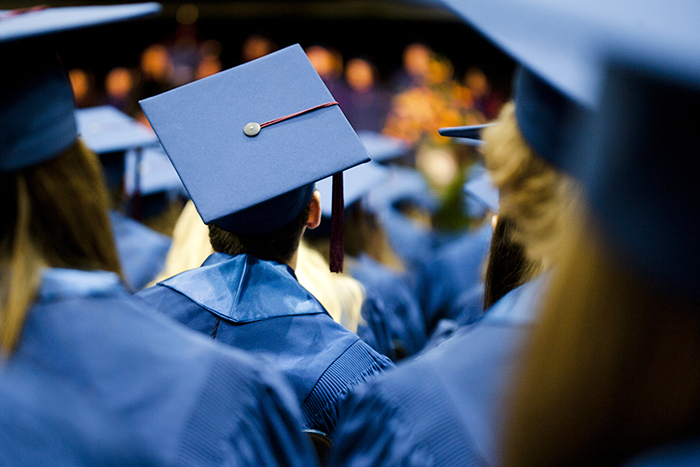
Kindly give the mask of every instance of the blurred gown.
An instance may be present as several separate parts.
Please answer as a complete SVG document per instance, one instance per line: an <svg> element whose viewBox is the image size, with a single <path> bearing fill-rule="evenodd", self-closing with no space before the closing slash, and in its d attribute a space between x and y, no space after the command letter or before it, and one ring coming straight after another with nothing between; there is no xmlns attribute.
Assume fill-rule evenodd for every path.
<svg viewBox="0 0 700 467"><path fill-rule="evenodd" d="M360 337L377 351L389 357L396 362L416 353L422 349L427 339L422 310L407 278L364 254L355 260L347 260L347 269L352 277L356 279L365 287L366 297L362 307L362 316L365 322L358 326L357 332Z"/></svg>
<svg viewBox="0 0 700 467"><path fill-rule="evenodd" d="M0 367L0 465L36 466L45 465L77 466L92 465L186 466L255 465L314 465L313 451L301 431L300 414L292 393L279 375L268 371L253 357L217 344L150 310L126 291L115 274L101 271L89 272L65 269L45 269L39 296L28 314L18 348Z"/></svg>
<svg viewBox="0 0 700 467"><path fill-rule="evenodd" d="M339 401L346 397L349 388L372 377L383 369L393 366L390 360L376 352L351 332L334 321L315 297L299 284L292 268L280 263L261 260L246 254L232 256L221 253L213 253L200 268L183 272L137 294L160 311L192 328L230 345L267 357L287 378L297 395L306 426L330 434L335 429Z"/></svg>
<svg viewBox="0 0 700 467"><path fill-rule="evenodd" d="M418 295L424 313L427 332L431 335L441 319L449 319L465 325L481 317L481 310L475 310L476 306L466 306L465 302L467 293L477 287L483 290L481 276L483 264L488 255L493 229L490 223L486 224L474 232L470 232L437 250L431 260L424 263L417 273ZM472 292L472 297L476 297Z"/></svg>
<svg viewBox="0 0 700 467"><path fill-rule="evenodd" d="M499 464L497 441L504 400L509 397L509 381L515 371L521 342L530 333L542 286L541 279L536 279L512 291L501 299L479 322L462 328L452 337L433 349L354 390L341 409L334 453L330 466L478 466Z"/></svg>
<svg viewBox="0 0 700 467"><path fill-rule="evenodd" d="M115 243L126 282L132 291L142 290L163 269L167 255L171 245L171 238L159 233L136 221L115 211L110 211L109 215L111 222Z"/></svg>

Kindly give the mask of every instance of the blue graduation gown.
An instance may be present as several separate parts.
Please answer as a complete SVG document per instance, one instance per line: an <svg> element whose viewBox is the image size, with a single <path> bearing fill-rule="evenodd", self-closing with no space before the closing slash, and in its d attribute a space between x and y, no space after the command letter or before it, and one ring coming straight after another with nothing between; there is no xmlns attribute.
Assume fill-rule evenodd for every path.
<svg viewBox="0 0 700 467"><path fill-rule="evenodd" d="M499 433L502 401L509 396L509 379L515 369L521 340L529 334L541 286L539 280L524 285L503 297L479 322L462 328L451 338L429 351L366 384L355 389L342 407L331 466L459 466L498 465L497 437Z"/></svg>
<svg viewBox="0 0 700 467"><path fill-rule="evenodd" d="M427 339L422 311L415 293L411 289L407 278L389 269L363 253L356 261L347 263L348 272L363 285L366 291L366 298L362 308L362 313L365 323L358 326L358 335L378 351L396 361L414 354L422 349Z"/></svg>
<svg viewBox="0 0 700 467"><path fill-rule="evenodd" d="M163 235L138 222L115 211L110 211L110 217L116 246L126 283L134 291L141 290L160 273L163 268L172 241L170 237Z"/></svg>
<svg viewBox="0 0 700 467"><path fill-rule="evenodd" d="M481 316L480 312L474 316L465 315L465 312L474 310L464 306L462 294L481 282L482 265L487 257L493 230L491 225L487 224L475 232L471 232L454 241L443 246L435 253L434 257L421 268L417 275L418 296L425 315L427 333L432 333L440 319L452 319L465 324L472 322Z"/></svg>
<svg viewBox="0 0 700 467"><path fill-rule="evenodd" d="M314 465L314 453L301 429L301 419L293 394L280 375L264 369L254 357L217 344L150 310L126 291L115 274L107 272L89 272L64 269L46 269L39 295L29 312L18 348L0 367L0 466L35 466L136 465L141 466Z"/></svg>
<svg viewBox="0 0 700 467"><path fill-rule="evenodd" d="M695 438L672 442L668 444L656 447L625 462L623 467L695 467L700 465L700 438L696 437Z"/></svg>
<svg viewBox="0 0 700 467"><path fill-rule="evenodd" d="M232 256L214 252L200 268L181 273L137 294L159 310L192 328L230 345L267 357L281 370L293 387L300 403L306 426L329 434L333 432L337 418L338 402L345 397L349 388L392 365L389 359L379 354L358 338L356 334L334 322L322 306L297 280L292 269L283 264L261 260L248 255Z"/></svg>

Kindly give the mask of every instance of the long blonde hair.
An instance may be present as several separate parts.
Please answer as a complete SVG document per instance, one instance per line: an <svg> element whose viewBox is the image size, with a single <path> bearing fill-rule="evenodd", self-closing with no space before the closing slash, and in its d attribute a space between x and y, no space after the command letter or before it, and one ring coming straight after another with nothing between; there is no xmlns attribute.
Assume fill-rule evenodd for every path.
<svg viewBox="0 0 700 467"><path fill-rule="evenodd" d="M6 357L17 347L28 310L35 297L41 282L41 271L44 266L90 270L98 269L121 273L107 213L107 196L98 158L78 142L55 159L15 172L0 174L0 195L2 199L0 247L0 350Z"/></svg>
<svg viewBox="0 0 700 467"><path fill-rule="evenodd" d="M609 247L585 212L573 212L564 219L567 234L563 236L563 254L554 272L541 317L523 362L505 438L505 466L616 465L629 456L659 443L697 433L700 416L700 311L696 304L684 303L657 290L655 285L645 281Z"/></svg>
<svg viewBox="0 0 700 467"><path fill-rule="evenodd" d="M524 279L528 280L554 263L561 248L560 241L562 229L562 211L571 209L580 200L580 189L574 181L551 166L530 147L522 135L515 116L515 107L512 101L503 106L499 118L499 124L486 128L482 135L485 145L483 150L485 166L499 192L499 217L511 219L515 224L512 234L513 240L524 247L526 256L531 262L530 269Z"/></svg>

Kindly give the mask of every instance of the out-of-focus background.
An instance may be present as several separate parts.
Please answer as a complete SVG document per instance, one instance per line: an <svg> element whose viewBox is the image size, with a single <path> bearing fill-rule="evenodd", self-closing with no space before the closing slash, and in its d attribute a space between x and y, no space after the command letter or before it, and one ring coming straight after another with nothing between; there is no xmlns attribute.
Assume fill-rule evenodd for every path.
<svg viewBox="0 0 700 467"><path fill-rule="evenodd" d="M60 45L60 53L73 84L78 108L110 104L147 124L138 105L139 100L237 65L296 42L304 48L356 131L371 131L402 139L410 145L411 151L406 163L421 171L447 211L438 209L434 227L452 229L464 227L449 193L461 194L461 188L467 170L475 159L475 150L437 134L438 127L482 123L494 119L509 96L513 62L437 1L365 0L306 1L302 0L258 0L254 1L163 2L163 14L146 20L97 28L88 42L69 33ZM0 1L0 10L32 6L23 1ZM48 6L89 5L95 2L53 1Z"/></svg>

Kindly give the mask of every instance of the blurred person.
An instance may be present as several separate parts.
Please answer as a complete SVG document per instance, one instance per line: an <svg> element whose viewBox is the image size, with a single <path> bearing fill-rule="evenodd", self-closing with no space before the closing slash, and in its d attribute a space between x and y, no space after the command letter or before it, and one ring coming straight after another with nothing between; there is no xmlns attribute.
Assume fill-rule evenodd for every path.
<svg viewBox="0 0 700 467"><path fill-rule="evenodd" d="M427 85L430 68L430 62L434 53L431 48L425 44L416 42L408 45L404 48L402 55L402 68L392 79L392 86L397 93L411 87L421 87Z"/></svg>
<svg viewBox="0 0 700 467"><path fill-rule="evenodd" d="M136 84L133 70L122 67L116 67L109 71L105 78L104 85L106 93L105 100L107 105L110 105L130 115L134 114L137 107L136 103L135 88Z"/></svg>
<svg viewBox="0 0 700 467"><path fill-rule="evenodd" d="M475 67L470 67L465 73L463 83L469 92L471 100L471 107L481 113L486 120L492 120L497 116L503 103L498 97L493 90L487 76L481 68Z"/></svg>
<svg viewBox="0 0 700 467"><path fill-rule="evenodd" d="M590 111L589 101L570 89L575 77L563 74L557 60L534 61L553 45L531 40L536 46L525 48L512 47L524 39L510 33L521 18L513 18L512 23L498 22L498 7L491 2L478 2L479 8L472 8L472 3L455 0L451 6L478 29L488 30L492 40L511 54L521 63L514 80L514 101L503 107L497 124L482 130L484 164L499 192L498 223L510 218L515 231L509 241L519 243L532 266L518 270L518 280L476 323L455 329L450 337L394 370L354 390L342 408L332 465L501 465L501 434L506 425L504 403L512 396L511 380L518 367L518 355L536 323L538 309L551 269L556 267L566 234L567 213L574 211L583 202L579 185L549 162L559 161L572 145L579 112ZM452 136L470 135L474 128L456 128L441 134ZM497 282L508 278L495 274L489 279ZM573 53L560 44L562 53Z"/></svg>
<svg viewBox="0 0 700 467"><path fill-rule="evenodd" d="M392 249L375 214L368 209L365 200L371 190L386 182L391 170L373 162L346 170L344 185L345 227L344 247L347 272L362 284L365 294L362 306L362 316L365 322L358 327L357 334L376 350L396 362L416 353L422 348L426 338L420 306L400 260ZM331 210L327 208L322 210L322 220L319 228L305 234L309 243L327 257L329 253ZM317 183L321 198L322 206L328 206L332 198L332 180L327 178ZM372 147L368 147L371 155L374 151Z"/></svg>
<svg viewBox="0 0 700 467"><path fill-rule="evenodd" d="M217 73L223 70L221 59L221 52L222 46L220 42L212 40L207 40L199 47L199 54L200 56L195 75L195 79L200 79Z"/></svg>
<svg viewBox="0 0 700 467"><path fill-rule="evenodd" d="M109 216L115 243L122 268L125 283L131 291L137 291L145 287L156 274L161 269L171 242L169 237L152 230L128 216L124 212L128 202L125 186L125 174L128 170L125 161L129 151L136 151L140 153L150 146L158 145L157 136L114 107L108 106L99 106L85 109L76 110L75 115L77 130L82 142L93 152L98 155L107 190L109 194Z"/></svg>
<svg viewBox="0 0 700 467"><path fill-rule="evenodd" d="M258 34L252 34L245 39L242 45L241 52L241 58L243 63L262 57L278 49L277 45L269 38Z"/></svg>
<svg viewBox="0 0 700 467"><path fill-rule="evenodd" d="M139 97L141 99L162 93L168 90L172 87L172 82L174 70L170 55L165 45L160 43L149 45L141 54L139 72L140 70Z"/></svg>
<svg viewBox="0 0 700 467"><path fill-rule="evenodd" d="M0 463L6 465L196 465L247 464L314 465L310 444L301 434L300 415L291 392L280 375L266 369L255 358L210 342L171 321L157 316L128 293L120 283L120 267L109 226L107 198L97 159L77 137L71 85L53 50L61 40L60 32L157 13L161 6L152 4L38 9L0 12L0 52L17 73L3 78L0 90L0 119L3 123L3 136L0 140L0 188L3 198L0 251L0 350L3 358L0 375Z"/></svg>
<svg viewBox="0 0 700 467"><path fill-rule="evenodd" d="M345 68L345 80L349 87L348 101L344 111L356 131L369 131L380 132L384 126L384 121L390 105L390 96L377 81L377 72L375 66L367 60L362 58L354 58L349 60Z"/></svg>
<svg viewBox="0 0 700 467"><path fill-rule="evenodd" d="M332 319L315 297L299 283L295 274L300 240L305 230L319 226L321 206L314 184L316 179L368 160L367 153L299 45L293 46L141 102L146 114L187 189L203 221L208 225L210 242L215 252L199 267L179 274L137 294L163 313L219 341L265 356L287 376L302 408L306 428L333 435L339 405L351 387L376 375L393 364ZM261 124L252 119L275 118Z"/></svg>
<svg viewBox="0 0 700 467"><path fill-rule="evenodd" d="M95 88L95 79L93 74L81 69L75 68L69 71L68 74L75 99L77 108L89 107L95 105L97 98Z"/></svg>
<svg viewBox="0 0 700 467"><path fill-rule="evenodd" d="M504 449L505 466L593 465L674 466L697 465L700 460L699 428L700 416L700 319L697 287L699 223L697 217L699 194L696 173L700 95L697 61L700 39L694 26L700 10L694 2L678 1L661 4L654 2L619 2L619 10L611 11L607 2L588 3L583 17L573 4L560 14L560 3L549 3L551 31L572 26L568 18L577 17L576 27L608 40L599 42L591 60L581 62L594 80L601 72L600 111L589 122L565 167L584 182L590 202L590 210L574 215L563 246L562 261L554 273L538 326L524 356L511 407L511 419Z"/></svg>
<svg viewBox="0 0 700 467"><path fill-rule="evenodd" d="M349 91L346 83L342 80L343 72L343 60L340 52L329 47L325 47L320 45L313 45L306 48L305 51L314 68L322 79L324 83L344 111L348 107L349 97Z"/></svg>

